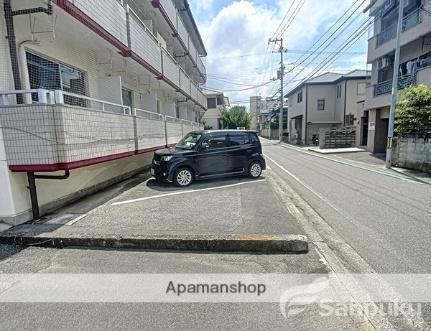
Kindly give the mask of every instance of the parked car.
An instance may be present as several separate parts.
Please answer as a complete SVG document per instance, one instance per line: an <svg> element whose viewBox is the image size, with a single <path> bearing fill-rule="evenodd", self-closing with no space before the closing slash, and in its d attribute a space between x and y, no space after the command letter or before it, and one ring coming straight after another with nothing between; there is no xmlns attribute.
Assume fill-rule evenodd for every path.
<svg viewBox="0 0 431 331"><path fill-rule="evenodd" d="M262 154L262 147L256 132L252 131L224 130L206 130L189 132L176 146L159 150L154 153L152 164L151 173L156 179L171 182L178 186L185 187L189 185L195 180L234 175L248 175L252 178L257 178L261 176L262 170L266 169L266 164Z"/></svg>

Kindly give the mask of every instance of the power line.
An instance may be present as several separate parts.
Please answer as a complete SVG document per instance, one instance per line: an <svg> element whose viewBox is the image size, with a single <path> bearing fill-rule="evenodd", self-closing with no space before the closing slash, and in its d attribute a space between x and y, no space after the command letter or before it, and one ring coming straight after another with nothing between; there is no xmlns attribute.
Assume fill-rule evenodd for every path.
<svg viewBox="0 0 431 331"><path fill-rule="evenodd" d="M360 0L355 0L349 8L333 23L329 29L318 38L309 49L309 50L307 51L312 52L312 49L323 39L325 35L331 31L341 20ZM302 56L297 60L298 62L302 57Z"/></svg>
<svg viewBox="0 0 431 331"><path fill-rule="evenodd" d="M242 89L222 90L224 91L222 92L238 92L245 91L268 85L275 82L276 81L272 80L267 82L266 82L262 84L257 85ZM206 87L209 89L213 89L214 88ZM219 88L218 90L220 90Z"/></svg>
<svg viewBox="0 0 431 331"><path fill-rule="evenodd" d="M362 23L358 29L353 32L341 46L339 46L339 49L348 49L360 39L367 31L369 26L373 24L372 19L368 19ZM300 85L305 81L315 76L320 72L324 70L340 56L337 52L333 55L328 57L322 61L320 65L316 66L312 71L312 72L305 76L295 88ZM286 86L291 83L290 81Z"/></svg>
<svg viewBox="0 0 431 331"><path fill-rule="evenodd" d="M278 38L283 36L284 34L291 25L299 13L300 11L303 7L306 1L307 0L302 0L302 2L298 3L297 7L296 7L294 12L291 16L289 21L284 28L283 28L281 33L277 36Z"/></svg>
<svg viewBox="0 0 431 331"><path fill-rule="evenodd" d="M346 24L358 10L366 0L362 0L362 2L356 8L342 23L335 31L331 33L331 35L327 38L325 40L318 48L311 53L303 60L298 64L295 66L299 66L301 65L305 62L317 52L317 55L312 58L310 62L314 60L319 56L323 54L321 53L328 48L340 35L350 27L351 26ZM362 12L360 12L351 20L350 24L357 20L362 14ZM319 50L326 44L326 45L320 52Z"/></svg>
<svg viewBox="0 0 431 331"><path fill-rule="evenodd" d="M308 54L303 60L302 56L296 61L294 66L287 71L287 73L293 72L296 68L303 64L309 59L311 59L300 71L300 72L296 74L294 78L298 77L305 69L309 65L316 59L321 55L325 53L323 52L345 31L346 31L350 24L357 20L361 12L352 19L353 16L358 10L365 2L367 0L356 0L334 23L310 48L307 52ZM341 24L337 25L351 10L353 7L354 9ZM329 35L322 43L321 40L329 34ZM313 50L313 47L317 45L319 46ZM332 31L336 26L336 30ZM295 79L291 79L289 83ZM312 56L317 53L318 55ZM302 59L300 62L298 60ZM274 92L277 94L277 91ZM346 24L351 23L348 25Z"/></svg>
<svg viewBox="0 0 431 331"><path fill-rule="evenodd" d="M278 34L278 32L280 28L283 24L285 20L289 14L293 6L296 1L297 0L293 0L288 8L287 12L286 13L280 23L276 29L274 33L270 39L274 39Z"/></svg>
<svg viewBox="0 0 431 331"><path fill-rule="evenodd" d="M316 49L312 50L310 54L306 57L299 63L297 63L286 73L290 73L309 59L315 54L317 54L292 78L294 79L300 75L310 63L319 57L335 40L339 38L342 33L348 29L353 22L357 20L360 15L362 15L362 12L359 12L352 20L352 16L357 13L360 8L365 2L366 0L357 0L340 18L323 34L325 35L335 27L336 25L350 10L353 7L360 1L361 2L345 20L338 26L336 30L331 33ZM323 38L319 38L320 41Z"/></svg>

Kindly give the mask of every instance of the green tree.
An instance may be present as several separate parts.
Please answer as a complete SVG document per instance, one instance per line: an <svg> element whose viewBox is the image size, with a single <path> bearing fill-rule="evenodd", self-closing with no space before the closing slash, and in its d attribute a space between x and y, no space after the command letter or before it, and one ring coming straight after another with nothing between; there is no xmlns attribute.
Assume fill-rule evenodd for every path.
<svg viewBox="0 0 431 331"><path fill-rule="evenodd" d="M246 129L250 129L251 121L251 115L246 110L246 106L235 106L228 109L222 111L222 122L223 128L228 129L235 129L239 127L245 127Z"/></svg>
<svg viewBox="0 0 431 331"><path fill-rule="evenodd" d="M403 90L400 96L396 111L395 132L400 135L405 135L411 133L420 132L431 128L431 91L426 85L420 85L418 86L411 86Z"/></svg>

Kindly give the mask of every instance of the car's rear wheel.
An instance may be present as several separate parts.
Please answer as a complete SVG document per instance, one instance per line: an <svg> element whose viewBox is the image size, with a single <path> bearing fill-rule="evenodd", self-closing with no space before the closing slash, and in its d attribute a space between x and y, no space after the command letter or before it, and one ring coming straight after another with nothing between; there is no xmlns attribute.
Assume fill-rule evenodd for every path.
<svg viewBox="0 0 431 331"><path fill-rule="evenodd" d="M181 168L176 171L173 180L175 185L181 187L186 187L190 185L193 181L194 178L192 170L184 167L185 168Z"/></svg>
<svg viewBox="0 0 431 331"><path fill-rule="evenodd" d="M250 164L249 171L249 176L252 178L258 178L261 176L262 172L262 166L259 161L254 161Z"/></svg>

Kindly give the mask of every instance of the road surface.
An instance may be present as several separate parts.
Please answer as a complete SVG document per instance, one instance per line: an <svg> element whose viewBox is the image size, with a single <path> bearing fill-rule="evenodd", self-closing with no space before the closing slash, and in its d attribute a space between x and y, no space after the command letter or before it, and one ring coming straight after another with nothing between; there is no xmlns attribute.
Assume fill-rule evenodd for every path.
<svg viewBox="0 0 431 331"><path fill-rule="evenodd" d="M431 273L431 267L431 230L431 185L427 182L415 180L393 171L374 166L369 166L347 160L339 161L330 160L330 156L319 156L284 144L280 145L265 141L264 151L269 167L298 193L338 234L347 243L378 273Z"/></svg>

